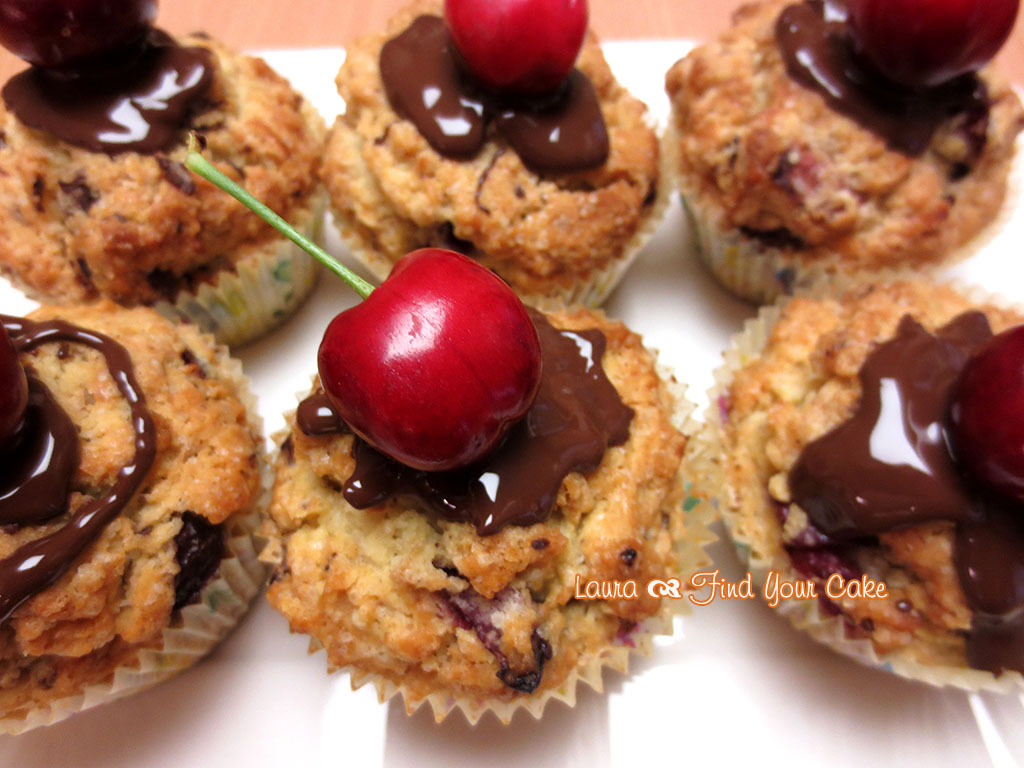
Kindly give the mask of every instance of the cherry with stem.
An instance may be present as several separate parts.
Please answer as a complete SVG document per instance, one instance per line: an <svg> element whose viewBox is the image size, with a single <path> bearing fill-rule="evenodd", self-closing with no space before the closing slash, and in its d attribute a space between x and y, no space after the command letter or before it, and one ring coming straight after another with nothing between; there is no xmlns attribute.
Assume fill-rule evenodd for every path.
<svg viewBox="0 0 1024 768"><path fill-rule="evenodd" d="M376 289L308 239L201 156L194 136L184 165L234 197L352 286L364 301L336 316L328 326L318 352L318 370L329 402L351 429L381 452L417 470L440 471L469 465L487 455L530 407L539 387L541 371L540 341L523 303L499 277L462 254L431 247L412 252L399 261L383 284Z"/></svg>

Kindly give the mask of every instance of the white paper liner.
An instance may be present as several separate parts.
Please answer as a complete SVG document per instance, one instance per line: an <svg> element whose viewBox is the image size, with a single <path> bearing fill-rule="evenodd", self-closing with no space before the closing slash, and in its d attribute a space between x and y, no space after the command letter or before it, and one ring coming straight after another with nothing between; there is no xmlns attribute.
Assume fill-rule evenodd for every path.
<svg viewBox="0 0 1024 768"><path fill-rule="evenodd" d="M721 218L712 208L702 207L697 192L683 174L678 175L679 192L692 237L691 244L702 264L724 288L740 298L755 304L768 304L783 296L810 290L833 281L849 279L859 273L861 279L869 279L872 273L882 279L894 269L869 270L846 263L838 256L806 260L797 252L770 247L744 235L738 229L725 229L718 224ZM919 275L931 276L964 260L984 249L1005 226L1019 208L1024 182L1024 134L1016 139L1016 153L1009 172L1004 199L996 215L967 242L948 253L918 267ZM666 135L666 143L678 147L678 136L673 123Z"/></svg>
<svg viewBox="0 0 1024 768"><path fill-rule="evenodd" d="M472 726L486 713L491 711L502 724L508 725L517 711L522 710L538 720L549 702L559 701L571 707L575 707L577 684L582 682L599 693L603 693L603 670L607 668L624 675L628 673L630 655L652 656L654 635L672 636L675 615L687 615L692 611L688 600L663 598L661 612L637 624L626 638L616 640L594 657L581 662L558 687L506 701L438 692L422 698L411 696L408 690L389 678L348 665L338 667L328 664L328 673L349 672L351 688L355 691L368 684L374 685L379 703L384 704L397 695L401 695L407 714L411 715L425 703L430 705L436 722L440 723L455 710L461 711ZM681 510L669 509L670 514L678 511L683 513L686 537L674 544L678 571L665 575L680 578L684 594L691 591L690 576L712 563L705 548L718 539L709 526L717 516L710 501L697 496L692 483L688 464L684 459L675 479L683 491ZM676 404L671 420L674 426L688 436L687 453L691 452L698 423L692 418L696 408L686 397L686 386L676 380L668 367L656 360L656 370ZM283 559L282 542L271 536L260 556L261 561L271 566L279 565ZM290 426L272 436L278 450L290 433ZM308 651L310 655L324 650L323 643L311 636ZM299 402L309 395L309 390L295 394ZM286 424L294 424L293 412L286 415Z"/></svg>
<svg viewBox="0 0 1024 768"><path fill-rule="evenodd" d="M704 425L694 441L694 473L698 481L698 492L711 500L718 510L741 561L752 575L754 584L762 588L769 572L778 573L780 580L799 581L805 578L796 572L784 550L757 536L758 520L749 526L731 502L732 488L726 485L722 464L726 456L720 402L726 395L736 372L760 355L785 307L795 297L791 295L761 308L757 317L749 319L724 354L725 362L715 373L715 383L709 392L709 402ZM958 666L924 664L915 659L911 648L885 654L878 654L869 638L849 637L843 614L831 615L824 612L818 599L779 600L774 609L794 626L830 648L863 664L938 687L952 687L970 691L1006 692L1019 690L1024 684L1024 674L1007 670L999 676L987 671ZM922 282L921 276L903 271L889 271L872 277L840 278L834 285L818 285L802 296L837 295L860 285L898 281ZM974 304L1014 309L1024 316L1024 310L1001 297L957 281L948 281L949 285ZM775 515L766 507L764 516Z"/></svg>
<svg viewBox="0 0 1024 768"><path fill-rule="evenodd" d="M164 629L156 647L141 648L137 654L138 667L122 666L115 669L108 683L88 686L79 694L55 700L47 706L31 710L23 717L0 718L0 734L19 734L38 727L55 724L79 712L144 690L191 666L223 640L247 611L252 600L261 589L267 575L267 566L259 561L258 552L262 547L255 535L269 505L273 474L265 455L262 420L258 414L257 403L240 362L230 356L225 348L219 347L217 376L237 383L240 398L247 411L249 427L258 440L261 488L252 509L225 525L225 553L215 577L202 588L194 602L180 609L174 624Z"/></svg>
<svg viewBox="0 0 1024 768"><path fill-rule="evenodd" d="M192 323L205 333L213 334L218 343L236 347L257 339L286 320L307 298L315 285L318 274L317 262L300 247L282 236L275 236L255 244L243 245L234 270L222 270L212 282L202 284L193 292L181 292L173 303L162 301L153 306L162 314L175 321ZM327 195L320 189L312 195L304 208L295 212L293 225L311 240L320 243Z"/></svg>

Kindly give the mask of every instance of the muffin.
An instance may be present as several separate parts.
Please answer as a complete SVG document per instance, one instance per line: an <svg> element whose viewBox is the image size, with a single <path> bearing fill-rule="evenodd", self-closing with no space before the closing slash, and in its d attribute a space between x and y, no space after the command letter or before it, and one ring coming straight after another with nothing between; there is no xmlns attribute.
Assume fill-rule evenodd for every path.
<svg viewBox="0 0 1024 768"><path fill-rule="evenodd" d="M1024 123L1020 100L1008 85L986 69L916 95L868 73L862 75L873 91L849 89L848 100L831 98L785 54L779 37L794 13L807 30L814 23L839 43L844 66L860 72L842 24L821 22L820 3L792 4L791 0L772 0L742 7L720 39L699 47L671 68L665 80L673 111L667 141L678 156L680 188L700 258L727 290L752 302L764 302L832 276L900 268L927 271L975 250L998 223L1007 193L1016 137ZM883 110L875 99L895 102Z"/></svg>
<svg viewBox="0 0 1024 768"><path fill-rule="evenodd" d="M429 701L439 722L456 706L474 723L488 709L506 723L520 706L539 718L547 701L554 697L573 704L578 679L600 690L603 666L625 671L630 650L648 650L652 633L671 633L671 612L682 608L682 601L650 596L645 587L653 579L687 578L705 559L707 505L689 499L679 469L687 441L678 426L688 410L656 368L637 335L595 311L578 309L532 318L541 335L545 376L580 369L591 354L604 367L595 384L582 384L582 374L553 401L543 378L537 402L499 449L465 471L416 472L383 457L335 421L318 381L281 436L264 558L276 564L267 597L289 621L292 631L311 635L311 649L325 648L329 669L349 668L354 688L373 681L382 700L401 692L408 712ZM557 426L531 435L525 425L554 413ZM589 581L621 590L597 599L585 599Z"/></svg>
<svg viewBox="0 0 1024 768"><path fill-rule="evenodd" d="M36 300L81 304L105 298L124 306L152 306L168 317L192 322L224 344L243 344L283 321L309 294L316 276L314 263L306 254L183 167L190 130L199 135L213 161L288 216L312 237L319 233L324 196L316 177L325 129L318 113L262 60L239 55L201 34L174 40L160 31L150 30L142 54L82 78L70 102L41 68L31 68L5 85L0 110L0 204L6 213L0 224L0 272ZM195 87L168 101L168 110L145 110L145 99L124 100L123 93L146 88L147 79L166 72L197 80ZM113 100L135 110L122 125L112 118L95 116L90 110ZM59 109L38 95L53 92ZM178 120L159 122L165 112ZM137 133L127 127L143 121Z"/></svg>
<svg viewBox="0 0 1024 768"><path fill-rule="evenodd" d="M417 2L393 17L386 33L367 36L350 45L336 82L346 106L329 133L322 170L335 221L352 254L383 280L399 257L419 247L436 245L464 252L498 274L529 303L556 306L571 303L598 305L611 291L662 217L672 185L663 180L659 143L644 105L615 82L594 36L587 36L576 63L578 73L570 76L591 83L606 127L609 151L601 164L583 169L537 169L533 160L524 160L493 120L481 126L483 143L460 156L440 153L412 120L396 112L382 76L382 50L405 33L425 27L435 48L414 51L409 57L439 55L467 94L475 94L473 85L451 60L454 49L442 22L440 2ZM593 137L582 135L567 144L583 146Z"/></svg>
<svg viewBox="0 0 1024 768"><path fill-rule="evenodd" d="M996 333L1023 321L1024 314L964 290L921 282L894 282L854 287L837 298L798 298L764 310L735 343L718 378L720 386L703 440L704 474L711 478L728 531L773 605L795 625L844 654L918 680L973 689L1015 686L1024 667L1024 627L1020 626L1019 606L992 611L982 607L975 579L989 568L1012 568L1024 551L1024 537L1005 502L989 494L951 457L948 424L952 391L968 359ZM1012 544L1003 552L980 551L973 543L993 536ZM780 584L804 585L804 594L795 596ZM1002 593L1013 579L1000 578Z"/></svg>
<svg viewBox="0 0 1024 768"><path fill-rule="evenodd" d="M6 445L0 547L0 729L11 734L54 723L78 711L151 686L202 658L235 625L260 587L265 572L257 557L252 536L267 499L261 429L240 365L191 326L176 326L149 308L125 309L103 300L91 305L40 308L24 320L2 316L28 374L30 401L17 443ZM43 477L44 488L18 482L18 471L32 464L47 434L56 435L54 457Z"/></svg>

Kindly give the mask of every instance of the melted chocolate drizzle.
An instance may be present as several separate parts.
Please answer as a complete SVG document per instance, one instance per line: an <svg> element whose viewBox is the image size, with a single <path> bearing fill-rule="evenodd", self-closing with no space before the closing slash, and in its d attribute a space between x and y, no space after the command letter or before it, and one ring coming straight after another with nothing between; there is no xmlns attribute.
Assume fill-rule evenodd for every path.
<svg viewBox="0 0 1024 768"><path fill-rule="evenodd" d="M963 314L932 335L908 315L901 320L895 338L877 347L861 367L862 398L853 417L806 447L789 475L793 501L805 510L814 527L839 544L862 540L893 530L930 521L945 520L956 524L954 558L964 595L974 615L967 641L967 656L970 666L995 672L1008 668L1024 671L1024 530L1020 510L969 485L950 458L945 430L951 390L967 360L993 336L986 317L978 311Z"/></svg>
<svg viewBox="0 0 1024 768"><path fill-rule="evenodd" d="M300 403L296 415L297 423L304 434L311 436L322 436L341 433L348 431L347 425L334 410L325 392L318 392L309 396Z"/></svg>
<svg viewBox="0 0 1024 768"><path fill-rule="evenodd" d="M607 341L599 330L561 331L551 326L542 314L529 310L541 342L543 369L538 396L524 418L514 426L501 444L484 459L471 467L441 472L426 472L403 466L356 437L354 444L355 469L342 488L347 502L363 510L393 498L407 499L443 519L474 524L479 535L492 535L508 525L532 525L549 517L564 477L572 472L592 473L599 465L607 448L625 443L634 411L624 404L600 365ZM297 416L298 428L308 435L325 435L346 430L321 392L301 403Z"/></svg>
<svg viewBox="0 0 1024 768"><path fill-rule="evenodd" d="M60 407L47 387L27 371L29 398L24 423L4 457L4 464L0 471L0 525L26 525L42 523L67 512L70 483L79 466L78 433L73 423L64 410Z"/></svg>
<svg viewBox="0 0 1024 768"><path fill-rule="evenodd" d="M556 93L529 100L485 91L467 75L443 20L437 16L421 15L402 34L384 44L380 58L380 71L389 102L397 113L413 122L430 145L442 155L465 160L476 155L486 140L488 122L492 122L530 169L540 173L566 173L598 167L606 161L610 149L607 131L596 94L588 78L577 70L573 71Z"/></svg>
<svg viewBox="0 0 1024 768"><path fill-rule="evenodd" d="M920 90L908 88L883 77L857 54L847 29L845 8L831 0L811 0L784 8L776 23L776 40L790 76L802 85L821 94L833 109L855 120L865 128L882 137L891 147L911 156L920 155L929 145L937 127L947 119L962 114L968 115L968 125L974 125L980 120L987 126L989 103L986 87L975 74L968 74L936 87ZM980 134L980 144L973 132L968 141L973 161L984 147L984 130Z"/></svg>
<svg viewBox="0 0 1024 768"><path fill-rule="evenodd" d="M193 106L203 99L213 81L213 56L204 48L179 46L164 32L152 29L140 49L120 54L121 59L70 71L33 67L11 78L1 91L5 104L23 123L72 144L92 151L113 154L128 151L151 154L169 148L190 117Z"/></svg>
<svg viewBox="0 0 1024 768"><path fill-rule="evenodd" d="M11 336L18 351L23 353L44 343L57 342L81 343L98 351L104 356L111 376L130 409L135 448L131 462L121 469L107 495L85 502L59 530L19 547L12 555L0 560L0 623L5 622L21 603L54 583L122 510L142 484L156 456L156 432L154 422L135 377L130 355L125 348L107 336L58 320L36 322L0 314L0 321ZM71 481L66 472L78 471L77 432L71 441L75 444L73 461L47 462L28 490L24 486L13 489L25 503L40 509L32 490L52 484L67 489ZM67 416L45 388L34 387L33 392L47 402L41 407L48 414L59 411L63 418ZM5 484L0 487L9 494L12 489ZM61 445L57 450L73 450Z"/></svg>

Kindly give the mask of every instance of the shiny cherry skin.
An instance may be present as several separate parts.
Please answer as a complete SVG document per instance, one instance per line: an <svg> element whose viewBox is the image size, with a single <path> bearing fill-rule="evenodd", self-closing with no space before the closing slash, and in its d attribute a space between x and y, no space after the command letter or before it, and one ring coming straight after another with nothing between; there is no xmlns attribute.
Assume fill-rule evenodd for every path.
<svg viewBox="0 0 1024 768"><path fill-rule="evenodd" d="M0 326L0 453L14 440L23 422L28 399L28 394L26 376L13 343L6 329Z"/></svg>
<svg viewBox="0 0 1024 768"><path fill-rule="evenodd" d="M446 0L444 10L446 23L458 50L473 75L486 86L496 91L529 94L543 93L555 89L572 70L586 33L588 16L586 0Z"/></svg>
<svg viewBox="0 0 1024 768"><path fill-rule="evenodd" d="M992 58L1004 43L1012 30L1019 6L1018 0L865 0L848 0L849 22L855 45L883 75L897 82L916 88L934 86L970 71L977 70Z"/></svg>
<svg viewBox="0 0 1024 768"><path fill-rule="evenodd" d="M1024 324L999 334L968 361L952 392L950 411L950 435L952 451L960 466L974 479L990 490L1024 503Z"/></svg>
<svg viewBox="0 0 1024 768"><path fill-rule="evenodd" d="M31 64L46 67L73 66L82 61L126 46L141 38L156 17L157 0L0 0L0 44Z"/></svg>
<svg viewBox="0 0 1024 768"><path fill-rule="evenodd" d="M383 453L412 468L435 471L468 465L485 455L526 412L537 394L542 367L538 335L521 301L501 279L471 259L454 252L430 248L412 252L398 262L388 278L360 304L337 315L327 329L318 352L319 373L330 403L351 429Z"/></svg>

